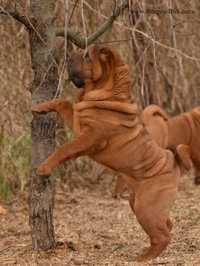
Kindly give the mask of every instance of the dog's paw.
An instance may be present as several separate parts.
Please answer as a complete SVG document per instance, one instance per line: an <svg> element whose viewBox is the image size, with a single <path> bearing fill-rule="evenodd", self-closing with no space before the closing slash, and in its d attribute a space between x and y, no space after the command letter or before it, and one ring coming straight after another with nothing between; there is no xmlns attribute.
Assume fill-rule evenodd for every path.
<svg viewBox="0 0 200 266"><path fill-rule="evenodd" d="M31 111L34 112L41 112L41 109L39 104L35 104L37 105L32 105L31 107Z"/></svg>
<svg viewBox="0 0 200 266"><path fill-rule="evenodd" d="M46 164L41 164L38 168L36 172L37 175L42 176L50 176L52 171L50 167Z"/></svg>
<svg viewBox="0 0 200 266"><path fill-rule="evenodd" d="M45 110L44 107L41 106L41 104L35 104L37 105L33 105L31 108L32 113L33 112L45 113L49 110Z"/></svg>
<svg viewBox="0 0 200 266"><path fill-rule="evenodd" d="M135 260L136 261L141 263L142 262L146 262L150 260L154 259L154 257L146 254L140 254L142 255L138 255Z"/></svg>

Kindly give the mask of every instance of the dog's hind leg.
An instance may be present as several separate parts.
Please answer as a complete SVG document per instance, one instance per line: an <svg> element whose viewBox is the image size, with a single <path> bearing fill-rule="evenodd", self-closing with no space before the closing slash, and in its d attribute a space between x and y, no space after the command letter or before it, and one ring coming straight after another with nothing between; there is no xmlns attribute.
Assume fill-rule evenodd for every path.
<svg viewBox="0 0 200 266"><path fill-rule="evenodd" d="M200 164L199 162L200 154L197 158L197 160L195 156L194 161L195 159L194 166L194 184L196 185L200 185Z"/></svg>
<svg viewBox="0 0 200 266"><path fill-rule="evenodd" d="M193 168L193 163L192 161L190 148L189 146L184 144L181 144L176 147L176 149L177 153L181 161L181 162L186 169L187 170L189 170Z"/></svg>
<svg viewBox="0 0 200 266"><path fill-rule="evenodd" d="M200 156L199 156L194 153L194 151L192 152L189 146L184 144L181 144L177 146L176 150L179 157L180 158L183 165L186 169L187 170L193 169L194 172L193 173L195 177L194 178L194 182L196 185L200 185L200 169L199 164L200 166L199 159Z"/></svg>
<svg viewBox="0 0 200 266"><path fill-rule="evenodd" d="M149 248L145 248L143 252L137 257L137 261L145 261L156 258L158 256L159 256L169 243L171 239L170 231L167 223L168 219L169 218L163 217L156 217L156 219L151 217L152 216L145 215L142 217L138 215L137 211L135 211L136 216L138 220L138 221L142 227L149 236L150 238L150 244L151 244Z"/></svg>
<svg viewBox="0 0 200 266"><path fill-rule="evenodd" d="M148 193L148 188L145 189L147 190L138 196L138 191L136 194L134 207L134 211L137 219L140 224L144 230L148 235L150 239L150 247L145 249L137 258L137 261L145 261L156 258L158 256L159 256L169 243L171 239L171 234L170 232L172 228L172 224L168 217L169 208L173 200L175 194L174 191L165 190L164 188L157 191L153 193L152 192Z"/></svg>

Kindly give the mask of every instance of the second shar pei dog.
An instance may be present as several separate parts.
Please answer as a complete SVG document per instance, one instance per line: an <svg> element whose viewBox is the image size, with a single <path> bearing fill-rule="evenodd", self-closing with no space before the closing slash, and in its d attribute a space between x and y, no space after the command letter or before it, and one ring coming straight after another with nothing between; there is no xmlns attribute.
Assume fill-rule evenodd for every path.
<svg viewBox="0 0 200 266"><path fill-rule="evenodd" d="M75 135L74 140L60 147L41 164L37 170L38 175L44 176L50 175L55 168L64 161L83 155L87 155L96 161L114 170L125 174L126 181L131 190L130 201L130 205L137 218L138 221L150 239L150 247L146 248L137 258L138 261L143 261L155 258L160 255L170 242L171 236L172 223L169 217L169 210L176 196L180 169L171 151L163 149L153 140L140 120L137 107L135 102L131 95L131 84L128 65L124 63L120 56L115 49L107 47L98 47L94 45L89 47L88 51L85 56L83 52L73 54L69 60L69 75L74 84L78 87L82 88L79 93L76 103L72 104L65 100L59 99L50 101L32 106L32 112L53 111L59 113L66 123L74 129Z"/></svg>
<svg viewBox="0 0 200 266"><path fill-rule="evenodd" d="M195 107L192 111L188 112L172 117L168 116L159 106L155 105L151 105L146 107L141 114L141 119L148 131L152 137L158 144L160 147L167 148L175 152L179 152L181 147L181 155L187 157L187 161L191 160L187 168L193 168L193 172L195 177L195 183L196 185L200 184L200 143L199 139L200 129L200 107ZM118 196L123 190L125 185L125 181L123 175L119 175L117 179L116 188L115 186L114 196Z"/></svg>

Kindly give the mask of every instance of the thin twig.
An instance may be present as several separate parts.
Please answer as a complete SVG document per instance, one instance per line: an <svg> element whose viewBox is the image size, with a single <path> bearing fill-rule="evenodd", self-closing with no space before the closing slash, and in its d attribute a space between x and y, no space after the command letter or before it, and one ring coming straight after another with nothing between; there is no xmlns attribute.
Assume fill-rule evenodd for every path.
<svg viewBox="0 0 200 266"><path fill-rule="evenodd" d="M9 246L0 250L0 253L2 253L7 250L16 246L12 245L10 246Z"/></svg>
<svg viewBox="0 0 200 266"><path fill-rule="evenodd" d="M83 2L84 4L83 0L81 0L81 13L83 28L84 37L85 43L85 48L87 51L88 44L87 31L87 27L84 14L84 7Z"/></svg>
<svg viewBox="0 0 200 266"><path fill-rule="evenodd" d="M76 0L75 4L74 5L71 13L69 18L68 25L70 26L73 15L79 1L80 0Z"/></svg>
<svg viewBox="0 0 200 266"><path fill-rule="evenodd" d="M159 46L163 48L171 51L175 53L177 53L188 59L193 61L200 62L200 58L194 57L187 54L180 50L164 44L154 39L150 36L144 32L135 28L134 30L133 28L123 24L122 23L117 21L114 21L112 22L122 27L127 30L134 32L136 32L140 34L154 43L154 44ZM84 0L85 5L89 7L94 13L99 14L99 12L99 11L94 9L90 4L85 1ZM102 14L100 14L103 18L109 19L110 18ZM74 35L76 35L79 33L75 33L73 32Z"/></svg>
<svg viewBox="0 0 200 266"><path fill-rule="evenodd" d="M116 43L120 42L118 43L123 42L127 42L133 40L131 38L129 39L122 39L116 40L104 41L100 41L96 43L99 44L106 44L112 43Z"/></svg>
<svg viewBox="0 0 200 266"><path fill-rule="evenodd" d="M15 19L16 20L21 23L29 30L31 29L31 25L30 24L26 17L27 16L21 16L17 11L13 12L5 10L1 5L0 8L0 15L8 15Z"/></svg>
<svg viewBox="0 0 200 266"><path fill-rule="evenodd" d="M87 38L87 45L89 45L92 43L99 37L112 25L115 20L120 14L121 11L128 7L128 0L124 0L121 5L115 8L112 15L106 19L108 20L102 24L97 30L88 37ZM79 33L71 31L68 28L67 34L68 38L75 44L79 47L83 49L85 49L86 45L85 38L82 38L79 34ZM56 35L59 36L64 36L64 29L62 28L58 28L56 31ZM85 5L85 0L84 3Z"/></svg>
<svg viewBox="0 0 200 266"><path fill-rule="evenodd" d="M54 98L56 98L62 93L61 86L62 78L65 68L65 67L67 63L67 56L68 42L68 38L67 34L69 19L68 21L68 16L69 10L68 1L66 0L64 0L65 16L65 30L64 47L64 61L61 68L61 72L59 76L58 86L57 87L56 92L54 96Z"/></svg>

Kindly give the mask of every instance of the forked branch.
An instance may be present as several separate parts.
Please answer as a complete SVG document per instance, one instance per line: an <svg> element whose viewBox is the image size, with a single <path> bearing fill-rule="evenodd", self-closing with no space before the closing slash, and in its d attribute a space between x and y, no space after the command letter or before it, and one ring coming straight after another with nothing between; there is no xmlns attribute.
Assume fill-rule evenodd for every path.
<svg viewBox="0 0 200 266"><path fill-rule="evenodd" d="M89 45L92 43L105 32L110 28L113 23L123 10L127 8L129 4L129 2L128 0L124 0L121 5L115 7L111 16L94 32L86 39L80 36L80 34L69 29L67 31L67 38L72 42L79 47L83 49L86 47L86 44ZM65 29L63 28L57 28L56 33L57 36L64 36L65 34Z"/></svg>

